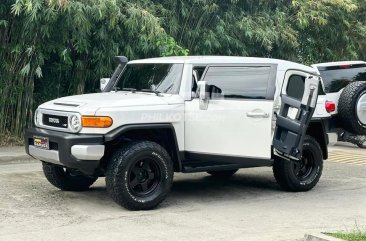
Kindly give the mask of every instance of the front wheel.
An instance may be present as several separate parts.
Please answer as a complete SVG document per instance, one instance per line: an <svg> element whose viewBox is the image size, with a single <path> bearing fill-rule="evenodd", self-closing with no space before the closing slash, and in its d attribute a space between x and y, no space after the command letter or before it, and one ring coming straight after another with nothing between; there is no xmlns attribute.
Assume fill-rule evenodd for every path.
<svg viewBox="0 0 366 241"><path fill-rule="evenodd" d="M322 151L317 141L313 138L309 136L306 136L304 141L303 148L303 155L302 159L298 162L290 161L277 157L274 162L273 170L275 178L279 185L284 189L288 191L299 192L303 191L307 191L313 188L318 182L321 176L323 167L323 160Z"/></svg>
<svg viewBox="0 0 366 241"><path fill-rule="evenodd" d="M111 158L108 165L106 175L106 183L107 191L116 203L130 210L144 210L153 209L165 199L172 185L174 172L171 158L165 149L157 143L148 141L134 142L121 148L114 153Z"/></svg>
<svg viewBox="0 0 366 241"><path fill-rule="evenodd" d="M86 176L72 170L50 163L42 162L43 171L45 176L50 183L54 186L62 190L67 191L85 191L89 189L89 188L97 179L96 177L92 177Z"/></svg>

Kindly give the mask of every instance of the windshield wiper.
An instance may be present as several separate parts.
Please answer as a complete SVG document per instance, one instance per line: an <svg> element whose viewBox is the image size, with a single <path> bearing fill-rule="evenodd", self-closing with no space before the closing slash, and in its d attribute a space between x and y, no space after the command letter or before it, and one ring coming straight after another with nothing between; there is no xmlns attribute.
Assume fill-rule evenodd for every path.
<svg viewBox="0 0 366 241"><path fill-rule="evenodd" d="M131 91L133 93L137 92L136 91L136 89L134 88L123 88L118 90L127 91Z"/></svg>
<svg viewBox="0 0 366 241"><path fill-rule="evenodd" d="M157 91L158 90L146 89L142 89L139 91L144 92L149 92L154 93L158 96L159 96L161 92Z"/></svg>

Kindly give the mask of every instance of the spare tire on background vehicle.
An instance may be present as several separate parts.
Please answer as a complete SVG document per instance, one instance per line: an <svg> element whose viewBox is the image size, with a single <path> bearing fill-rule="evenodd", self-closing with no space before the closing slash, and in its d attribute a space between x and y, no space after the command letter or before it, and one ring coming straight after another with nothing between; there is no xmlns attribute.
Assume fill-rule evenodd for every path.
<svg viewBox="0 0 366 241"><path fill-rule="evenodd" d="M344 89L341 94L338 105L338 115L344 129L352 133L360 135L366 135L366 81L356 81L358 82L353 82L348 85Z"/></svg>

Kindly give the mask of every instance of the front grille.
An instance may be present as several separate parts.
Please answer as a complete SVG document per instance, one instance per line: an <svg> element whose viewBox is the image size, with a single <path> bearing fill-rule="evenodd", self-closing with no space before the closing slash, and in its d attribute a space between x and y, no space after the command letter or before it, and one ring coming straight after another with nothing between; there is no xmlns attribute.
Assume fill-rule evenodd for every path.
<svg viewBox="0 0 366 241"><path fill-rule="evenodd" d="M43 114L42 120L43 124L44 125L61 128L67 128L68 126L68 117L66 116L60 116L47 114Z"/></svg>

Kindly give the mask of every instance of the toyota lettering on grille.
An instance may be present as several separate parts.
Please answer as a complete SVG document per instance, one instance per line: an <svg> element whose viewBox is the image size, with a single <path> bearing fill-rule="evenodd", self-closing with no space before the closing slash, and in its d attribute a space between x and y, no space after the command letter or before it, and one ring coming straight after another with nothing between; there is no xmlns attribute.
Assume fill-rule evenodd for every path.
<svg viewBox="0 0 366 241"><path fill-rule="evenodd" d="M68 124L68 117L66 116L60 116L47 114L43 114L43 124L49 126L60 128L67 128Z"/></svg>
<svg viewBox="0 0 366 241"><path fill-rule="evenodd" d="M51 118L51 117L48 119L50 123L54 123L59 124L60 122L60 120L56 118Z"/></svg>

